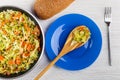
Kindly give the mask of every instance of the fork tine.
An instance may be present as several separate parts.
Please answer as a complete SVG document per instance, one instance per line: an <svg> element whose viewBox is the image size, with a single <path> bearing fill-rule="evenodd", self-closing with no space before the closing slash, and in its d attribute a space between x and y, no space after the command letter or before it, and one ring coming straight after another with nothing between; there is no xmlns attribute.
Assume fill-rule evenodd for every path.
<svg viewBox="0 0 120 80"><path fill-rule="evenodd" d="M111 15L111 7L105 7L105 16L104 14L105 18L105 21L109 19L110 21Z"/></svg>
<svg viewBox="0 0 120 80"><path fill-rule="evenodd" d="M105 18L108 18L108 7L105 7Z"/></svg>
<svg viewBox="0 0 120 80"><path fill-rule="evenodd" d="M111 7L109 8L110 10L110 14L111 12Z"/></svg>
<svg viewBox="0 0 120 80"><path fill-rule="evenodd" d="M107 17L110 18L110 7L107 8L108 14L107 12Z"/></svg>
<svg viewBox="0 0 120 80"><path fill-rule="evenodd" d="M106 9L108 7L105 7L105 16L107 12Z"/></svg>
<svg viewBox="0 0 120 80"><path fill-rule="evenodd" d="M111 17L111 7L109 7L109 17Z"/></svg>

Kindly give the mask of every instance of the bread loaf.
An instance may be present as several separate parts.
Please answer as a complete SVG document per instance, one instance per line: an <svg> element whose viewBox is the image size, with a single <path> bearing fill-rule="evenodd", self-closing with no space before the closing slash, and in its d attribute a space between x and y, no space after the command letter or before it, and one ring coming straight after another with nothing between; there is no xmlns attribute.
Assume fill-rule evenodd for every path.
<svg viewBox="0 0 120 80"><path fill-rule="evenodd" d="M53 16L58 13L64 9L74 1L75 0L36 0L35 4L34 5L34 10L38 17L42 19L47 19Z"/></svg>

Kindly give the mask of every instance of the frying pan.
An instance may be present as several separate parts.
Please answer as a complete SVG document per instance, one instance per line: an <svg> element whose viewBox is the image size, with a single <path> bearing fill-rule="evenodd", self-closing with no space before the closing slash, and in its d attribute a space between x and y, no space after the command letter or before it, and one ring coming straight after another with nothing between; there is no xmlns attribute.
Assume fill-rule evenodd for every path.
<svg viewBox="0 0 120 80"><path fill-rule="evenodd" d="M0 77L5 78L10 78L17 77L26 73L32 69L41 57L44 49L44 36L43 31L38 21L34 16L35 15L33 15L29 12L23 9L13 6L4 6L0 7L0 12L8 10L12 10L19 11L23 13L29 17L32 21L34 21L35 24L39 26L39 28L40 32L41 32L39 37L40 41L40 45L41 51L39 53L38 58L35 62L34 60L34 63L32 63L29 69L23 72L21 72L13 74L8 75L0 74Z"/></svg>

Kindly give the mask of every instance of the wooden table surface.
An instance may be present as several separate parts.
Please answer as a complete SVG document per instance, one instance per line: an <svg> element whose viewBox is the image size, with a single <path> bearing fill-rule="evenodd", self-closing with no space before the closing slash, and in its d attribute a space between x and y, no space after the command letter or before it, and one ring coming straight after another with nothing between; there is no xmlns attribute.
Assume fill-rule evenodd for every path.
<svg viewBox="0 0 120 80"><path fill-rule="evenodd" d="M38 19L43 29L44 32L44 34L49 26L48 25L61 16L66 14L73 13L77 13L82 14L87 16L96 22L100 29L102 34L102 38L103 42L101 51L99 56L95 62L89 67L85 69L76 71L71 71L65 70L55 66L54 66L39 80L120 80L120 41L120 16L120 0L75 0L70 6L63 11L51 18L47 20L42 20ZM110 32L111 48L112 62L112 66L109 66L108 63L107 37L107 28L104 22L104 7L107 6L111 6L112 8L112 22L110 28ZM42 58L41 58L33 69L24 75L13 79L6 79L9 80L33 80L36 75L49 63L49 61L46 56L45 51L44 52ZM33 13L33 5L35 1L36 0L0 0L0 6L10 5L19 7L29 11L32 13ZM0 78L0 80L5 80L2 78Z"/></svg>

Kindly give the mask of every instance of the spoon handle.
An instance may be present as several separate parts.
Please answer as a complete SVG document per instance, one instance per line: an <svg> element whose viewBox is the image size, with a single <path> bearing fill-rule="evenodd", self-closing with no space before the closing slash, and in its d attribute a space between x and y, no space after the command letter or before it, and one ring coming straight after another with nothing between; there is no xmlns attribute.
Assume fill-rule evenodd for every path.
<svg viewBox="0 0 120 80"><path fill-rule="evenodd" d="M39 80L39 78L41 78L44 74L46 72L58 61L61 57L61 55L58 55L55 59L42 70L42 72L37 75L34 80Z"/></svg>

